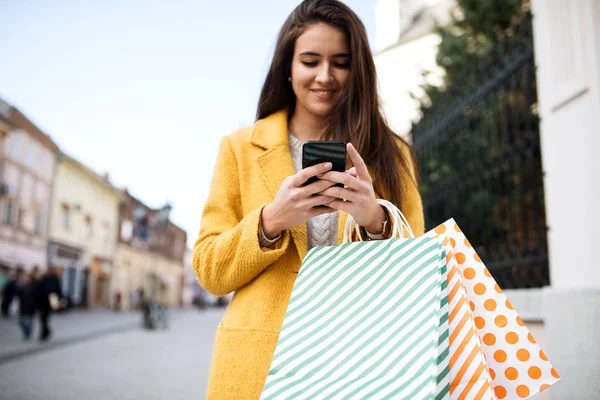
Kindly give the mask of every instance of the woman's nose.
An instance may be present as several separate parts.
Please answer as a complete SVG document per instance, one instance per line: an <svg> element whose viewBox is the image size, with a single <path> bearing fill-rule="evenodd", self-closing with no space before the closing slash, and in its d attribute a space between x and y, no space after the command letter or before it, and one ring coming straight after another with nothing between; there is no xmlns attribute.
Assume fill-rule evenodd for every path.
<svg viewBox="0 0 600 400"><path fill-rule="evenodd" d="M332 77L331 73L330 68L328 65L324 65L318 72L316 79L317 82L324 83L331 81Z"/></svg>

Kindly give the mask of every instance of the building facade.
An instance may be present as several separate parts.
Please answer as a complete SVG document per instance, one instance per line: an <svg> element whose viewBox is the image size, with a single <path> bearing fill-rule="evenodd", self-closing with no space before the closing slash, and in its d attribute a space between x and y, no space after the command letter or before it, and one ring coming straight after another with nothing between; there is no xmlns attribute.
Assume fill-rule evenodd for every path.
<svg viewBox="0 0 600 400"><path fill-rule="evenodd" d="M62 154L58 157L51 205L48 253L48 262L62 273L63 292L73 304L109 306L110 302L110 282L117 239L120 192L112 186L107 177L98 174L68 155Z"/></svg>
<svg viewBox="0 0 600 400"><path fill-rule="evenodd" d="M168 204L159 209L150 208L125 190L123 194L119 210L120 229L116 257L113 285L111 289L114 299L119 299L118 307L128 309L138 307L143 296L147 300L153 300L170 307L180 306L183 302L184 276L184 259L187 237L186 232L170 221L169 216L171 208Z"/></svg>
<svg viewBox="0 0 600 400"><path fill-rule="evenodd" d="M542 326L546 352L563 379L549 389L549 398L577 400L598 398L600 390L600 349L594 344L600 326L600 271L596 266L595 240L597 223L600 219L600 210L597 205L600 200L600 162L596 150L600 144L598 124L598 112L600 105L600 2L596 0L560 1L547 2L535 0L532 5L538 96L542 139L541 144L548 229L548 241L550 272L550 286L539 290L524 290L509 294L516 309L529 315Z"/></svg>
<svg viewBox="0 0 600 400"><path fill-rule="evenodd" d="M376 21L375 62L377 70L380 97L383 111L390 126L397 134L410 141L411 122L419 120L419 103L411 95L422 96L421 86L425 84L441 85L444 71L437 66L436 59L440 38L435 32L437 25L444 25L450 23L450 12L455 6L455 0L378 0L375 7Z"/></svg>
<svg viewBox="0 0 600 400"><path fill-rule="evenodd" d="M31 270L37 267L42 271L47 265L47 252L49 217L49 209L55 166L56 155L60 152L58 146L25 116L18 110L0 99L0 264L7 267Z"/></svg>

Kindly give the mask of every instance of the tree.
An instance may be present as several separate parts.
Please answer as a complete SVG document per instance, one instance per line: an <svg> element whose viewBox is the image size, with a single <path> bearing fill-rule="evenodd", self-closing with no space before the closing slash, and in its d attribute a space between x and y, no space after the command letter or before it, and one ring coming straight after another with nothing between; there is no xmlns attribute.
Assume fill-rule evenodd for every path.
<svg viewBox="0 0 600 400"><path fill-rule="evenodd" d="M451 23L447 26L436 28L441 40L436 58L436 64L445 71L443 85L437 86L427 84L422 87L424 95L419 97L423 116L442 92L454 83L458 81L461 74L466 68L473 65L496 44L505 37L511 35L513 27L518 24L522 17L529 9L529 0L457 0L457 8L452 14Z"/></svg>
<svg viewBox="0 0 600 400"><path fill-rule="evenodd" d="M424 200L426 224L431 228L452 216L458 220L481 256L493 263L533 255L543 257L545 220L539 149L539 125L529 6L528 0L457 0L457 7L450 25L437 29L441 39L436 59L438 66L446 73L440 86L423 85L423 95L419 97L422 119L412 128L413 142L418 156L421 180L420 190ZM542 271L528 265L518 270L505 270L504 286L509 287L543 283L548 279L531 279L524 277L531 271Z"/></svg>

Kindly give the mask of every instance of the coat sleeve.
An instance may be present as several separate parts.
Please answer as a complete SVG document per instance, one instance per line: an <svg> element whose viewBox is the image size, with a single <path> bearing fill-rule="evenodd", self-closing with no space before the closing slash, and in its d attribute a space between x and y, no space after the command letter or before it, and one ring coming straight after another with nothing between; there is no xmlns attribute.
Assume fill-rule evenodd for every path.
<svg viewBox="0 0 600 400"><path fill-rule="evenodd" d="M259 223L264 205L257 208L246 215L242 215L242 202L237 161L228 137L224 137L221 143L213 175L210 192L202 215L200 233L193 249L193 267L199 283L209 292L218 295L224 295L241 287L250 282L285 253L290 243L289 233L284 231L280 240L271 249L262 249L259 245Z"/></svg>

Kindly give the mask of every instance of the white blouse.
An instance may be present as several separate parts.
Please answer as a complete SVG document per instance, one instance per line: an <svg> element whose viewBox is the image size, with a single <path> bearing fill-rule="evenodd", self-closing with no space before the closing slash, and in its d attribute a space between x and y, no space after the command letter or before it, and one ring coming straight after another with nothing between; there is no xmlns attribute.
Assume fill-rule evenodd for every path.
<svg viewBox="0 0 600 400"><path fill-rule="evenodd" d="M337 245L339 212L337 211L333 213L323 214L307 220L308 240L308 249L318 246L330 246ZM302 142L291 134L288 133L289 144L291 155L296 172L302 169Z"/></svg>

